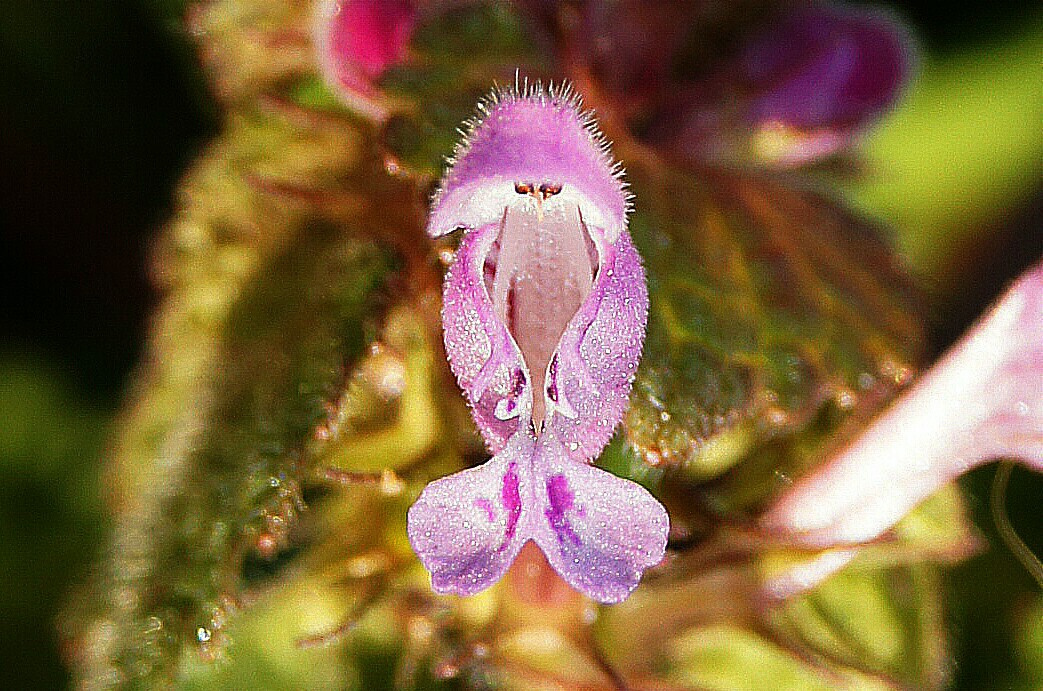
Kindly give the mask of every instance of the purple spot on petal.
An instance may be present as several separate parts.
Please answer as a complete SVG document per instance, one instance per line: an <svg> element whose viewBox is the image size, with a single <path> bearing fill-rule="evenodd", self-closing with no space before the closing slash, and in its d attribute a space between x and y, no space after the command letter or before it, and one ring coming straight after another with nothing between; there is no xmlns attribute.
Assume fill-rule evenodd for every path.
<svg viewBox="0 0 1043 691"><path fill-rule="evenodd" d="M485 511L488 520L491 522L495 521L495 511L491 500L484 498L479 498L474 501L475 506Z"/></svg>
<svg viewBox="0 0 1043 691"><path fill-rule="evenodd" d="M548 496L551 508L556 512L563 512L573 508L574 495L569 488L566 477L562 474L558 474L551 477L547 484Z"/></svg>
<svg viewBox="0 0 1043 691"><path fill-rule="evenodd" d="M526 379L524 373L519 369L515 369L512 375L510 395L515 398L521 395L524 390Z"/></svg>
<svg viewBox="0 0 1043 691"><path fill-rule="evenodd" d="M551 477L547 482L548 504L545 514L559 541L563 543L567 540L575 545L580 545L580 539L569 523L566 513L573 508L574 500L574 493L570 490L566 477L560 473Z"/></svg>

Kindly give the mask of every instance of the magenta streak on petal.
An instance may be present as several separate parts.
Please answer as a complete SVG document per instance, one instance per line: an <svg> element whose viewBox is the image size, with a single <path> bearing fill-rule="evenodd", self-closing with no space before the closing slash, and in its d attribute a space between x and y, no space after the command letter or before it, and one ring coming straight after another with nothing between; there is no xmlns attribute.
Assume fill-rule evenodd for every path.
<svg viewBox="0 0 1043 691"><path fill-rule="evenodd" d="M521 498L519 488L519 480L517 472L517 466L516 462L511 462L504 477L501 493L502 503L507 512L507 521L505 537L502 547L506 545L514 536L522 510Z"/></svg>
<svg viewBox="0 0 1043 691"><path fill-rule="evenodd" d="M529 536L527 509L532 503L531 459L536 440L523 433L513 435L499 454L486 463L429 483L408 512L407 529L410 542L421 562L432 573L432 585L435 591L468 595L489 587L504 574ZM499 505L506 520L489 520L489 511Z"/></svg>
<svg viewBox="0 0 1043 691"><path fill-rule="evenodd" d="M544 513L558 537L559 542L569 541L578 546L581 540L570 525L566 513L573 508L574 494L568 489L568 481L564 475L558 474L549 478L547 485L548 507Z"/></svg>
<svg viewBox="0 0 1043 691"><path fill-rule="evenodd" d="M584 463L571 460L560 442L549 432L537 439L534 462L535 497L543 502L541 521L534 521L533 538L546 555L550 564L570 585L596 600L606 603L622 602L637 585L644 570L660 562L664 556L669 522L665 509L641 486ZM538 490L541 482L545 483L545 493Z"/></svg>
<svg viewBox="0 0 1043 691"><path fill-rule="evenodd" d="M548 370L548 374L546 388L547 398L553 403L558 403L559 399L557 389L558 354L555 354L552 358Z"/></svg>

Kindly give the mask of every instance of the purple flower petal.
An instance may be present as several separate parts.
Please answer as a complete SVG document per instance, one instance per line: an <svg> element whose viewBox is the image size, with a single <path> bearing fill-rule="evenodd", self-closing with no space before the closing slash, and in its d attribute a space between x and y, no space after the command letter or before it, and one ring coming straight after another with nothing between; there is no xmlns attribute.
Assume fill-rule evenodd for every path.
<svg viewBox="0 0 1043 691"><path fill-rule="evenodd" d="M431 482L408 512L408 533L411 544L432 577L432 587L438 592L470 595L488 587L504 575L525 542L532 538L547 556L549 563L571 586L602 603L622 602L637 585L644 570L663 560L669 524L665 509L642 486L568 457L562 444L547 433L535 440L525 432L513 436L501 452L486 464Z"/></svg>
<svg viewBox="0 0 1043 691"><path fill-rule="evenodd" d="M472 406L474 418L491 451L495 453L520 426L539 425L556 410L562 414L550 421L578 460L588 460L601 451L623 414L643 341L648 295L640 260L625 231L627 197L600 138L568 89L547 93L538 90L520 96L502 91L483 108L487 116L474 127L437 195L428 228L434 236L461 226L468 228L445 281L443 319L449 362Z"/></svg>
<svg viewBox="0 0 1043 691"><path fill-rule="evenodd" d="M423 491L408 513L408 537L422 564L432 573L432 587L437 592L470 595L489 587L503 576L531 534L531 509L533 505L532 462L535 446L534 438L523 433L514 436L499 454L484 464L432 482Z"/></svg>
<svg viewBox="0 0 1043 691"><path fill-rule="evenodd" d="M665 509L649 492L639 485L584 463L570 459L561 443L550 434L544 434L537 440L534 485L539 513L533 516L535 542L544 552L553 568L572 586L602 604L622 602L636 587L643 572L661 561L665 552L669 522Z"/></svg>
<svg viewBox="0 0 1043 691"><path fill-rule="evenodd" d="M586 225L601 229L612 243L626 226L627 200L620 178L618 167L614 166L603 140L590 119L578 110L579 102L568 87L547 92L537 88L518 94L510 90L500 90L478 107L483 115L480 121L472 122L433 203L428 225L429 234L436 237L460 228L477 228L500 223L505 209L517 202L516 183L564 183L558 202L578 206Z"/></svg>
<svg viewBox="0 0 1043 691"><path fill-rule="evenodd" d="M485 273L489 255L500 234L500 225L488 225L464 235L454 261L446 273L443 298L443 322L445 343L450 365L471 405L473 417L491 452L497 453L518 430L527 427L532 414L533 396L529 373L518 346L497 314L486 284Z"/></svg>
<svg viewBox="0 0 1043 691"><path fill-rule="evenodd" d="M416 3L410 0L325 0L320 4L314 30L316 47L325 78L329 84L352 108L377 117L383 116L383 110L379 103L379 94L374 83L386 69L404 60L417 17Z"/></svg>
<svg viewBox="0 0 1043 691"><path fill-rule="evenodd" d="M646 281L640 257L632 244L629 233L624 232L615 245L598 244L600 268L591 293L567 328L550 363L545 390L548 408L557 412L550 417L549 426L574 460L583 461L595 457L608 442L627 409L629 395L644 341L648 304Z"/></svg>
<svg viewBox="0 0 1043 691"><path fill-rule="evenodd" d="M809 477L799 481L763 519L771 528L801 534L808 542L820 545L864 542L881 534L928 496L970 468L998 458L1016 458L1037 471L1043 471L1043 263L1021 276L993 309L932 367L920 380L843 452Z"/></svg>

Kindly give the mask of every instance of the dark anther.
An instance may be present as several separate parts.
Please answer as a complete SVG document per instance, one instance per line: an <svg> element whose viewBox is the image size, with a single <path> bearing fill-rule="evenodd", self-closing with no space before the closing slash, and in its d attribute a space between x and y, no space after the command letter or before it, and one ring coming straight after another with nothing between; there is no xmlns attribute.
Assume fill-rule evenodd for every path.
<svg viewBox="0 0 1043 691"><path fill-rule="evenodd" d="M527 195L531 194L533 191L533 185L530 183L523 183L515 182L515 190L518 194Z"/></svg>
<svg viewBox="0 0 1043 691"><path fill-rule="evenodd" d="M551 401L558 404L558 394L556 382L558 366L558 355L556 352L550 361L548 375L548 380L546 386L546 392Z"/></svg>
<svg viewBox="0 0 1043 691"><path fill-rule="evenodd" d="M512 375L510 396L515 397L519 396L522 392L526 383L526 379L524 373L519 369L515 369Z"/></svg>
<svg viewBox="0 0 1043 691"><path fill-rule="evenodd" d="M562 188L561 184L542 183L539 187L539 192L544 200L561 192Z"/></svg>

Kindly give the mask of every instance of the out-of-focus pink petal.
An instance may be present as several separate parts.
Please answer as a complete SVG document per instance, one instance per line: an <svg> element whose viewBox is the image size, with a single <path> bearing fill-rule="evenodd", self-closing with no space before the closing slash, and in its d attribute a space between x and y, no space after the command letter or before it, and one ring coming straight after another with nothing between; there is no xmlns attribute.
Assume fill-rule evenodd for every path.
<svg viewBox="0 0 1043 691"><path fill-rule="evenodd" d="M764 517L766 526L799 534L811 544L823 545L864 542L883 533L925 498L970 468L997 458L1014 458L1039 471L1043 471L1043 262L1021 276L993 308L904 395L843 452L808 477L801 480Z"/></svg>
<svg viewBox="0 0 1043 691"><path fill-rule="evenodd" d="M348 106L377 117L384 113L379 104L379 93L374 83L385 71L405 59L417 17L416 3L411 0L324 0L320 5L314 28L314 40L326 82L344 99Z"/></svg>
<svg viewBox="0 0 1043 691"><path fill-rule="evenodd" d="M801 562L778 574L767 579L763 587L763 592L772 600L783 600L794 596L813 588L834 573L848 564L858 553L858 549L834 549L825 551L806 561Z"/></svg>
<svg viewBox="0 0 1043 691"><path fill-rule="evenodd" d="M819 128L837 129L859 124L877 115L893 102L908 75L911 60L908 39L894 21L876 12L837 5L820 5L799 9L783 17L746 43L739 58L737 79L754 94L747 116L755 123L778 122L804 130Z"/></svg>

